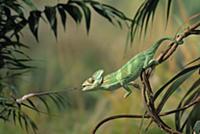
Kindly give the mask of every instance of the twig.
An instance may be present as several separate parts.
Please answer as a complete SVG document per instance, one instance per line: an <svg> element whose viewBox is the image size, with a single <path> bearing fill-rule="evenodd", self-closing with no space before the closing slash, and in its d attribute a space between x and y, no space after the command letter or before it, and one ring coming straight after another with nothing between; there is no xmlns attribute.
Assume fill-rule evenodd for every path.
<svg viewBox="0 0 200 134"><path fill-rule="evenodd" d="M112 120L126 118L135 118L133 119L142 118L149 118L152 116L148 115L142 115L126 114L118 114L120 115L116 115L110 116L104 119L97 124L93 130L92 134L96 134L97 130L105 123ZM182 111L191 107L194 105L197 105L195 104L200 103L200 97L197 98L192 102L187 105L185 105L185 106L178 109L172 110L162 113L159 114L159 116L165 116L173 114L177 112Z"/></svg>
<svg viewBox="0 0 200 134"><path fill-rule="evenodd" d="M19 104L28 99L34 97L39 96L43 96L47 95L54 94L62 92L63 91L47 91L45 92L39 92L31 93L24 95L21 97L16 99L16 103L20 103Z"/></svg>
<svg viewBox="0 0 200 134"><path fill-rule="evenodd" d="M175 130L174 130L168 126L165 122L163 122L159 115L158 115L156 110L155 107L154 103L153 99L154 100L151 95L152 94L148 94L148 92L152 91L149 81L149 78L148 80L145 72L146 71L142 72L142 76L141 80L142 80L144 86L143 90L143 94L142 94L144 99L145 105L148 112L148 113L157 125L165 131L165 132L173 134L181 134L181 133Z"/></svg>
<svg viewBox="0 0 200 134"><path fill-rule="evenodd" d="M191 35L196 35L200 31L196 29L200 26L200 22L198 22L194 24L190 27L189 27L186 29L185 30L182 34L177 35L175 39L176 39L177 42L181 41ZM159 55L157 59L158 62L161 63L168 59L175 51L178 46L178 45L173 42L169 44L169 48L164 52Z"/></svg>

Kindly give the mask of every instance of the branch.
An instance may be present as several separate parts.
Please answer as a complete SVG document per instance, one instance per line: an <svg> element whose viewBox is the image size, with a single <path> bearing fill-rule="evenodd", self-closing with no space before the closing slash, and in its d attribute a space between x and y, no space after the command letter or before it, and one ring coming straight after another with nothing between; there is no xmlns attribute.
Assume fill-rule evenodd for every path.
<svg viewBox="0 0 200 134"><path fill-rule="evenodd" d="M199 27L200 27L200 22L198 22L196 23L184 30L184 32L176 36L175 38L177 42L181 41L191 35L198 35L196 34L200 35L200 30L196 29ZM178 46L178 45L173 42L172 41L169 45L169 48L158 56L157 60L160 64L161 63L168 59L175 51Z"/></svg>
<svg viewBox="0 0 200 134"><path fill-rule="evenodd" d="M171 128L165 123L162 120L159 115L159 113L155 107L154 103L154 99L152 99L152 93L150 94L152 91L149 80L149 76L151 73L153 69L149 70L150 69L146 69L146 70L142 72L141 77L141 81L142 81L144 86L143 91L143 97L145 105L147 109L148 113L157 125L165 131L165 132L170 133L176 134L180 134L181 133ZM178 42L183 41L183 39L188 37L189 36L193 34L199 34L199 30L196 29L200 26L200 22L197 23L186 29L185 30L184 32L178 35L176 35L175 40ZM161 63L168 59L175 51L178 46L179 45L174 42L173 42L169 44L169 48L163 53L161 53L158 57L157 61L160 63ZM147 74L146 72L147 70Z"/></svg>
<svg viewBox="0 0 200 134"><path fill-rule="evenodd" d="M116 115L110 116L104 119L98 123L95 127L92 132L92 134L96 134L97 130L104 124L109 121L116 120L114 119L129 118L135 118L133 119L142 118L151 118L151 116L149 115L142 115L126 114L118 114L120 115ZM159 114L159 116L165 116L173 114L177 112L182 111L191 107L194 105L197 105L195 104L200 103L200 96L198 97L192 102L187 105L186 105L183 107L176 109L172 110L162 113Z"/></svg>
<svg viewBox="0 0 200 134"><path fill-rule="evenodd" d="M60 93L63 91L45 91L47 92L43 92L31 93L27 94L21 97L16 99L16 103L20 104L24 101L29 99L29 98L43 96L53 94Z"/></svg>
<svg viewBox="0 0 200 134"><path fill-rule="evenodd" d="M177 131L172 129L164 122L162 120L158 114L157 115L157 111L154 104L154 100L152 96L153 95L148 93L152 91L148 77L148 75L144 70L141 74L141 80L143 83L144 87L142 91L142 94L146 108L148 112L148 113L154 121L158 126L158 127L162 128L165 132L173 134L179 134L181 133Z"/></svg>

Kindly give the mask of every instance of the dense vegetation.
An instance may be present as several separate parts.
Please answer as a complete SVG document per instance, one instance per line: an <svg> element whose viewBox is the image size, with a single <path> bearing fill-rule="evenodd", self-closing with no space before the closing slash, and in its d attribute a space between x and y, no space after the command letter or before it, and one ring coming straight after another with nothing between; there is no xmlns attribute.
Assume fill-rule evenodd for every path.
<svg viewBox="0 0 200 134"><path fill-rule="evenodd" d="M51 4L43 2L28 0L0 0L0 106L1 104L0 113L1 124L6 125L1 127L0 133L21 133L32 132L37 133L38 128L41 133L91 133L95 134L98 128L106 122L121 118L133 118L133 120L123 121L119 121L102 129L102 133L135 133L135 131L143 133L190 133L199 131L200 110L199 106L200 98L200 64L199 59L200 47L198 41L200 33L200 19L198 1L145 0L141 3L140 1L111 1L106 3L93 0L70 0L66 2L50 1ZM153 41L166 36L171 36L178 41L185 41L181 47L171 42L162 47L162 52L158 52L156 60L161 64L158 67L144 70L138 82L141 83L141 93L136 91L127 99L122 99L120 90L114 93L92 92L87 94L74 89L79 88L83 79L94 71L101 67L106 69L112 71L119 65L123 64L120 60L124 53L126 60L133 56L133 52L144 50L135 48L143 47L147 48L146 45L151 45ZM51 34L42 34L48 32L47 27L47 23L51 30L55 38L51 38ZM132 14L132 8L137 8L132 18L125 14ZM40 113L44 115L47 114L52 117L51 121L45 116L40 117ZM86 29L77 28L72 24L80 25ZM127 11L120 11L123 4ZM12 129L7 129L8 127L17 125ZM186 9L183 5L189 5ZM150 77L154 69L155 73ZM105 119L105 115L110 117ZM137 122L139 117L140 123ZM132 114L136 112L140 114ZM60 112L56 111L57 108ZM22 129L18 128L19 125Z"/></svg>

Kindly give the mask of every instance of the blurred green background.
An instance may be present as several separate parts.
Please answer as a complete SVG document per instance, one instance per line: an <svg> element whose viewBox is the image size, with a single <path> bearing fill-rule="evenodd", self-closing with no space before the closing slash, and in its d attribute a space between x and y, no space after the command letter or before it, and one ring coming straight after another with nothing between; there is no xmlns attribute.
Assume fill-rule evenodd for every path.
<svg viewBox="0 0 200 134"><path fill-rule="evenodd" d="M175 35L179 27L192 15L199 10L198 0L188 3L191 5L184 8L188 1L177 0L173 7L167 29L165 29L166 20L165 13L166 6L163 3L159 5L154 22L150 27L149 31L145 39L136 39L132 46L125 51L125 43L128 29L121 29L111 24L105 19L93 12L92 11L91 30L87 36L84 22L77 26L70 17L68 20L65 32L59 19L58 39L56 40L47 23L41 21L39 31L39 43L37 43L28 28L24 31L23 38L24 42L30 46L30 50L24 50L35 60L31 63L38 68L24 74L21 78L17 80L17 87L23 94L37 90L59 90L76 87L80 87L82 82L98 69L104 69L105 73L109 73L117 69L137 53L149 47L153 42L166 35ZM69 90L68 94L69 98L68 107L60 112L56 110L53 110L52 115L48 116L43 114L38 114L30 111L33 119L37 122L39 129L38 133L42 134L46 133L51 134L89 134L98 122L104 118L114 114L127 113L144 114L144 107L139 90L134 90L133 94L125 100L123 97L124 92L120 90L113 92L91 92L85 93ZM155 89L160 87L166 81L175 73L181 69L185 63L189 62L192 58L197 57L200 52L200 44L195 37L185 40L185 45L179 48L174 56L173 56L166 62L158 67L151 79L152 84ZM104 124L97 133L102 134L132 134L140 132L140 124L141 120L131 119L120 119ZM109 4L123 11L128 16L132 17L139 6L142 2L141 0L102 0L102 2ZM11 123L1 123L0 129L0 133L13 134L24 134L27 133L18 126L15 126ZM165 110L175 108L177 104L176 102L185 92L181 90L172 97L165 108ZM63 0L35 0L36 5L41 9L47 5L53 5L59 2L66 2ZM162 133L154 123L148 133ZM173 116L168 116L165 120L173 125ZM57 109L53 104L51 109ZM140 80L136 81L141 85ZM145 120L145 125L149 122ZM160 50L165 47L162 46Z"/></svg>

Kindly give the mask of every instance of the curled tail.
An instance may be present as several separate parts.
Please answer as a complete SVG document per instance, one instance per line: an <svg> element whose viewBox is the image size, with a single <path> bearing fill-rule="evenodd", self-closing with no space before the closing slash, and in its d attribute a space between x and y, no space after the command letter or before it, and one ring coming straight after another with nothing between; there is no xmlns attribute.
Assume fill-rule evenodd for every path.
<svg viewBox="0 0 200 134"><path fill-rule="evenodd" d="M151 47L146 51L149 51L149 53L153 53L154 54L158 48L163 42L167 40L172 41L178 45L184 44L183 43L182 39L181 41L177 41L175 38L169 37L165 37L163 38L162 38L155 42L152 46L153 47Z"/></svg>

